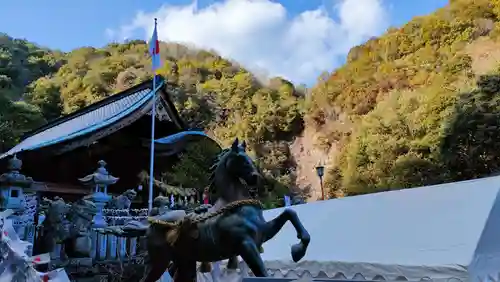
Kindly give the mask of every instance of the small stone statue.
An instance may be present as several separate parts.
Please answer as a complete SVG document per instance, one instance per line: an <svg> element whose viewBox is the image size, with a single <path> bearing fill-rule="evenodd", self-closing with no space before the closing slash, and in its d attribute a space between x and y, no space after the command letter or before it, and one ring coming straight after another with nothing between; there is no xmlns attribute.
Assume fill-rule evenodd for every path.
<svg viewBox="0 0 500 282"><path fill-rule="evenodd" d="M97 211L95 204L87 200L82 199L72 204L67 215L67 219L71 224L69 230L69 238L64 242L66 251L68 256L73 258L90 257L91 249L91 234L92 220Z"/></svg>
<svg viewBox="0 0 500 282"><path fill-rule="evenodd" d="M35 245L35 254L49 253L53 251L57 243L61 243L69 237L69 223L66 218L66 215L69 210L70 206L64 202L63 198L56 197L52 200L43 197L41 207L46 215L45 219L41 225L40 235L37 239Z"/></svg>
<svg viewBox="0 0 500 282"><path fill-rule="evenodd" d="M169 198L164 196L159 196L155 198L153 202L153 208L151 211L150 216L153 216L162 215L170 211L170 210L169 206L170 202Z"/></svg>
<svg viewBox="0 0 500 282"><path fill-rule="evenodd" d="M41 225L40 236L37 238L35 254L49 253L53 251L56 244L63 243L65 246L66 254L71 257L85 257L90 255L90 231L93 217L96 213L97 209L94 203L88 200L82 199L72 204L66 204L62 198L56 197L52 200L44 198L41 206L46 215L45 219Z"/></svg>
<svg viewBox="0 0 500 282"><path fill-rule="evenodd" d="M108 205L108 208L111 208L123 210L129 210L132 202L135 198L137 196L137 192L132 189L130 189L125 191L125 192L118 196L113 198Z"/></svg>

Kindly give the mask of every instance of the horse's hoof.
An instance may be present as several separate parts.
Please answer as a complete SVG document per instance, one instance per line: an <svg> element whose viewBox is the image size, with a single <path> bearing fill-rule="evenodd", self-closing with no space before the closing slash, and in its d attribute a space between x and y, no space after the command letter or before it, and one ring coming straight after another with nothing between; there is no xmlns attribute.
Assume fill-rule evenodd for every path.
<svg viewBox="0 0 500 282"><path fill-rule="evenodd" d="M300 261L304 256L306 251L306 249L302 243L299 243L292 246L291 251L293 261L296 262Z"/></svg>

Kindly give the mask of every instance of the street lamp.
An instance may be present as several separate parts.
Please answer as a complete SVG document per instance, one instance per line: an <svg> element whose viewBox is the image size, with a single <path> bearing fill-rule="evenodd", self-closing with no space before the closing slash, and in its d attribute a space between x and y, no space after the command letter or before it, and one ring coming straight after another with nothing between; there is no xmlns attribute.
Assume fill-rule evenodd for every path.
<svg viewBox="0 0 500 282"><path fill-rule="evenodd" d="M323 185L324 167L324 166L320 164L316 166L316 172L320 180L321 191L322 195L322 200L325 200L324 188Z"/></svg>

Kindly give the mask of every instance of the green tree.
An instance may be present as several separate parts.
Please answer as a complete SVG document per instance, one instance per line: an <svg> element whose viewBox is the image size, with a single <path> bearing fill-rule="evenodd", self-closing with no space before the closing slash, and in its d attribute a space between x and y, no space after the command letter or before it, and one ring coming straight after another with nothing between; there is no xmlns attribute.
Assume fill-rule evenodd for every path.
<svg viewBox="0 0 500 282"><path fill-rule="evenodd" d="M209 169L212 165L215 159L220 150L212 141L201 141L189 143L185 151L180 154L179 160L170 170L165 173L164 179L167 183L175 185L180 185L184 187L200 189L201 192L202 190L209 185L210 171Z"/></svg>
<svg viewBox="0 0 500 282"><path fill-rule="evenodd" d="M59 85L48 77L42 77L35 81L30 85L28 87L25 96L26 101L33 105L37 106L41 111L46 120L51 120L56 118L60 116L62 112L61 102L60 89Z"/></svg>
<svg viewBox="0 0 500 282"><path fill-rule="evenodd" d="M449 169L450 173L454 180L462 180L485 176L489 175L500 170L500 135L499 131L500 123L500 100L498 95L500 92L500 77L498 74L481 76L478 82L478 88L470 92L462 94L456 106L453 114L446 126L445 133L441 146L442 154L443 159Z"/></svg>

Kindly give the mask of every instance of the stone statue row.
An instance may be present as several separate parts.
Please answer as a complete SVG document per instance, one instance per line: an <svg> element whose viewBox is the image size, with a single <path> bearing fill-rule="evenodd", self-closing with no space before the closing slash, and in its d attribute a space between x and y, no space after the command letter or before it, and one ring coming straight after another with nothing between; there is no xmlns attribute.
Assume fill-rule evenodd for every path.
<svg viewBox="0 0 500 282"><path fill-rule="evenodd" d="M93 221L99 211L95 203L89 200L87 196L73 203L67 203L61 198L56 196L53 200L44 198L40 206L40 210L45 216L43 221L40 225L39 231L35 245L35 253L38 254L52 252L57 244L64 244L65 254L70 258L75 258L90 257L92 245L92 228L96 227ZM157 196L154 201L154 207L149 215L151 216L164 214L170 211L168 198L163 196ZM129 202L133 199L131 190L127 190L123 194L112 199L112 203L125 203L125 207L130 208ZM118 206L122 210L124 206Z"/></svg>
<svg viewBox="0 0 500 282"><path fill-rule="evenodd" d="M263 243L271 239L279 232L286 222L291 222L296 231L299 242L291 247L291 258L296 262L304 257L311 238L295 211L289 208L285 209L275 218L269 221L264 219L262 204L257 200L252 198L252 192L260 187L262 176L252 160L247 154L245 142L239 143L237 138L230 147L221 151L211 169L210 187L215 193L217 199L213 207L209 205L199 207L190 213L180 210L170 210L167 197L160 196L155 199L155 208L146 222L132 221L119 228L106 227L103 209L107 206L128 208L137 193L131 189L113 199L107 192L108 185L115 184L119 180L107 172L104 161L99 161L99 168L92 174L80 179L82 183L93 187L94 193L68 205L60 197L53 200L44 199L42 206L46 214L35 246L37 254L51 252L57 244L64 244L67 256L76 257L87 257L91 254L92 242L91 233L92 229L122 237L133 237L144 236L148 257L147 270L141 282L156 282L168 270L177 282L192 281L196 279L196 263L201 261L204 273L210 271L210 262L228 259L228 268L237 268L239 255L256 277L265 277L269 275L260 254Z"/></svg>
<svg viewBox="0 0 500 282"><path fill-rule="evenodd" d="M131 205L138 193L131 188L118 196L113 197L107 193L108 186L116 183L120 179L111 175L107 170L105 161L99 161L97 170L86 176L79 179L81 183L92 188L92 193L73 203L67 203L61 198L56 196L52 200L44 197L38 205L26 202L29 195L25 194L24 190L33 186L34 180L20 173L23 162L14 155L9 161L8 166L9 171L0 176L0 210L12 209L16 214L17 232L29 225L33 226L35 215L39 215L37 235L34 244L36 254L52 253L57 245L64 245L65 255L71 258L90 257L92 245L92 228L108 226L103 213L104 208L123 211L130 210ZM160 196L155 199L152 214L156 215L168 212L170 201L168 197ZM28 212L30 217L28 223L24 217Z"/></svg>

